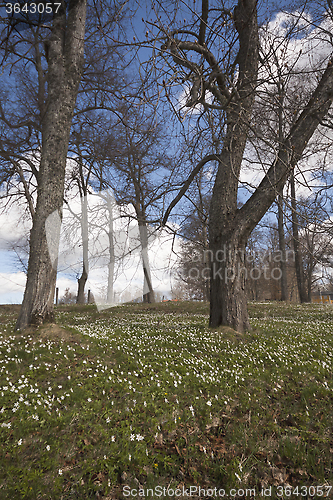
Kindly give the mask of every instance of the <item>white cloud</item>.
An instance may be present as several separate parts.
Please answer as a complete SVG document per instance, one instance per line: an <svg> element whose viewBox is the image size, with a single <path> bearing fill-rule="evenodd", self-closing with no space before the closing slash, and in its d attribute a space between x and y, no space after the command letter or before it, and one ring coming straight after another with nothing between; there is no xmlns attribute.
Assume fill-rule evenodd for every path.
<svg viewBox="0 0 333 500"><path fill-rule="evenodd" d="M24 213L24 205L20 203L13 204L6 212L2 211L0 205L0 249L9 249L19 241L27 235L31 227L31 222L28 218Z"/></svg>
<svg viewBox="0 0 333 500"><path fill-rule="evenodd" d="M0 304L22 303L23 296L25 285L26 279L26 275L22 272L18 272L8 273L0 272L0 281L1 285L0 290Z"/></svg>

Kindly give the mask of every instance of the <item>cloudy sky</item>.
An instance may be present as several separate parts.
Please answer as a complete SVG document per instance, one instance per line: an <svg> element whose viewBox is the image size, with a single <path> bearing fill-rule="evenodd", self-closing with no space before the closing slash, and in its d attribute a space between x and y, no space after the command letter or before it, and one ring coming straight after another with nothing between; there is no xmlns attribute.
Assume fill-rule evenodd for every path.
<svg viewBox="0 0 333 500"><path fill-rule="evenodd" d="M14 204L10 209L0 215L0 304L18 303L22 301L26 278L24 270L27 258L27 237L30 227L30 220L21 216L22 207ZM119 211L114 206L113 215L114 221L113 226L115 250L115 276L114 287L116 301L120 303L141 296L143 288L143 276L138 227L135 221L121 217ZM88 195L89 279L86 285L86 292L89 288L96 297L105 298L107 289L109 256L107 231L108 229L108 211L102 195ZM68 287L74 295L77 291L77 279L82 271L81 216L80 197L70 194L70 211L65 208L60 241L57 284L60 298ZM171 298L172 275L175 268L176 256L175 252L179 251L179 241L173 237L172 233L165 230L157 232L153 228L149 228L148 252L154 289L163 296ZM51 217L47 229L48 239L52 240L53 226L57 220ZM127 206L126 213L133 216L133 211Z"/></svg>

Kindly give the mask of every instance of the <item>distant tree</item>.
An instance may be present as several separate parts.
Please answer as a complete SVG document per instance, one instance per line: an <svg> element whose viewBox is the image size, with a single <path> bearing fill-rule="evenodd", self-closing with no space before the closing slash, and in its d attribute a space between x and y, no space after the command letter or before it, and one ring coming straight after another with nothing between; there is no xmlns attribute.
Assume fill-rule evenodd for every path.
<svg viewBox="0 0 333 500"><path fill-rule="evenodd" d="M324 268L328 271L332 267L331 258L333 251L333 227L330 217L330 213L327 206L326 196L315 193L309 197L299 196L296 200L295 187L295 178L291 185L291 227L292 243L295 250L295 266L297 281L299 295L301 302L311 302L311 295L316 282L322 278Z"/></svg>
<svg viewBox="0 0 333 500"><path fill-rule="evenodd" d="M77 302L77 298L72 292L71 293L69 288L66 288L65 291L64 295L59 299L59 305L65 304L67 305L71 305L76 303Z"/></svg>
<svg viewBox="0 0 333 500"><path fill-rule="evenodd" d="M170 186L170 177L172 173L172 161L168 152L167 132L166 125L147 109L143 106L136 109L125 105L119 112L121 119L117 125L110 126L104 140L100 146L102 150L100 157L100 174L103 185L111 187L118 204L125 207L130 205L134 208L135 214L130 216L138 222L141 251L142 267L144 276L143 297L144 302L155 302L148 251L151 229L149 225L150 221L154 221L155 225L160 218L161 206Z"/></svg>
<svg viewBox="0 0 333 500"><path fill-rule="evenodd" d="M210 269L209 252L208 229L208 218L210 199L204 180L204 172L201 172L196 178L188 196L186 197L188 201L188 206L185 210L184 215L185 220L181 227L180 234L182 238L178 273L176 280L183 284L188 299L209 301L210 289Z"/></svg>

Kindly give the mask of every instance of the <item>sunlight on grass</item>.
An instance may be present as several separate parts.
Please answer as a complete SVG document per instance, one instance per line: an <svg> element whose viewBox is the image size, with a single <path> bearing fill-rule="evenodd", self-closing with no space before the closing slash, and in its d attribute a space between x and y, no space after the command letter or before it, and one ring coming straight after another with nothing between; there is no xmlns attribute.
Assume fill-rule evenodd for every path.
<svg viewBox="0 0 333 500"><path fill-rule="evenodd" d="M120 498L123 486L194 485L213 488L252 487L257 489L287 485L332 485L332 382L333 308L316 305L265 304L250 304L253 332L243 336L221 329L214 331L207 327L206 306L186 304L144 306L132 305L97 314L93 306L81 308L58 308L56 328L45 327L22 336L14 333L14 318L0 308L0 376L1 498L15 499L104 498Z"/></svg>

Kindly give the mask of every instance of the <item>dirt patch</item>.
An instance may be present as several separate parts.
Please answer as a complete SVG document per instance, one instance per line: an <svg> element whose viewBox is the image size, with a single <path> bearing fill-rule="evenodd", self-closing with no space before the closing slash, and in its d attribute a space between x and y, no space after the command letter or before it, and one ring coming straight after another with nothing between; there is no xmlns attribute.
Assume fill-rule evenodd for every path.
<svg viewBox="0 0 333 500"><path fill-rule="evenodd" d="M29 327L23 331L23 335L30 334L34 337L40 339L44 340L59 341L64 341L68 343L73 343L80 344L85 343L81 336L54 323L48 323L38 327Z"/></svg>
<svg viewBox="0 0 333 500"><path fill-rule="evenodd" d="M12 314L17 313L20 311L21 305L17 304L1 304L0 307L0 313L3 314Z"/></svg>

